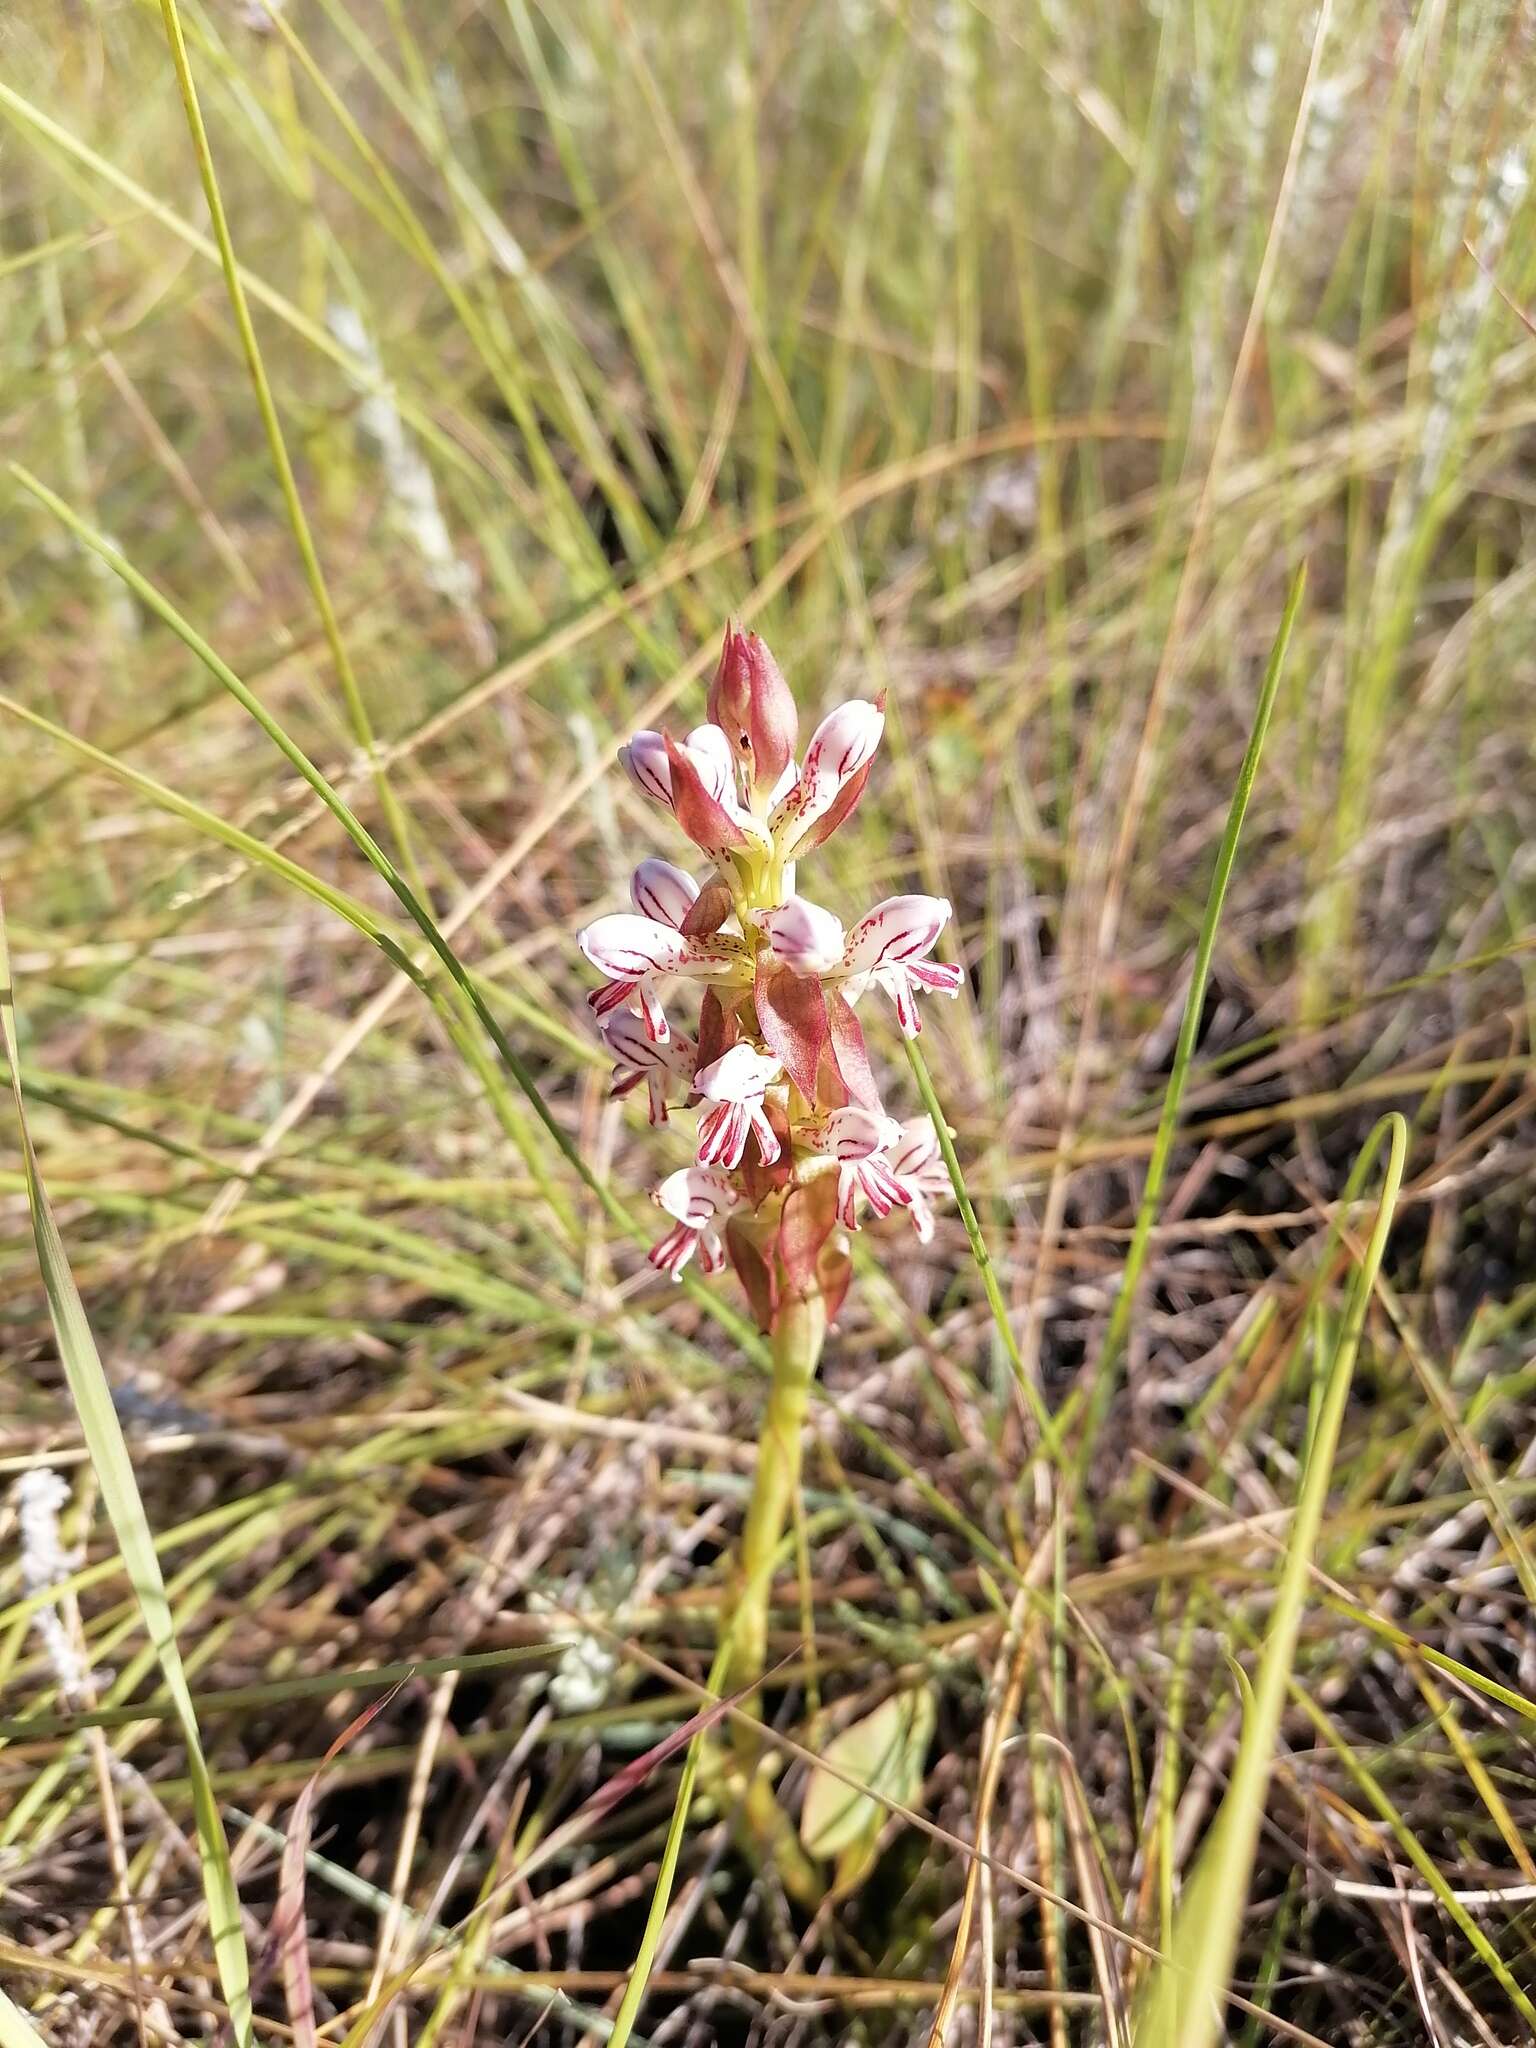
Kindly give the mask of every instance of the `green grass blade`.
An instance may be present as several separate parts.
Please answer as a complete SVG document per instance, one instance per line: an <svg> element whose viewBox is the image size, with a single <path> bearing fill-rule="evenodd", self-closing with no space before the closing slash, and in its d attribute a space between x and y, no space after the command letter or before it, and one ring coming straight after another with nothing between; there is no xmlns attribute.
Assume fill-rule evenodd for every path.
<svg viewBox="0 0 1536 2048"><path fill-rule="evenodd" d="M1184 1091L1192 1067L1219 924L1293 631L1306 586L1305 563L1295 573L1262 683L1247 746L1235 786L1209 890L1171 1070L1123 1273L1095 1368L1081 1442L1080 1461L1087 1462L1099 1424L1113 1392L1117 1367L1134 1310L1178 1125Z"/></svg>
<svg viewBox="0 0 1536 2048"><path fill-rule="evenodd" d="M1350 1293L1336 1346L1322 1376L1323 1393L1306 1458L1276 1599L1229 1786L1176 1920L1172 1948L1151 1982L1135 2035L1135 2048L1213 2048L1222 2033L1223 2011L1262 1821L1268 1780L1308 1588L1309 1577L1364 1321L1395 1214L1407 1156L1408 1130L1403 1116L1393 1111L1376 1126L1352 1172L1348 1203L1385 1139L1390 1149L1374 1226Z"/></svg>
<svg viewBox="0 0 1536 2048"><path fill-rule="evenodd" d="M192 1787L199 1856L217 1966L237 2048L252 2048L254 2038L249 1966L228 1845L202 1749L195 1710L175 1635L164 1578L112 1395L41 1177L26 1121L9 953L0 905L0 1022L17 1114L27 1193L40 1270L61 1362L112 1525L182 1733ZM25 2043L27 2032L13 2036Z"/></svg>
<svg viewBox="0 0 1536 2048"><path fill-rule="evenodd" d="M409 861L409 837L404 814L375 750L372 723L341 632L329 587L307 517L253 323L186 46L176 0L160 0L163 21L239 339L289 523L343 695L354 738L373 762L373 778L380 805L402 857Z"/></svg>

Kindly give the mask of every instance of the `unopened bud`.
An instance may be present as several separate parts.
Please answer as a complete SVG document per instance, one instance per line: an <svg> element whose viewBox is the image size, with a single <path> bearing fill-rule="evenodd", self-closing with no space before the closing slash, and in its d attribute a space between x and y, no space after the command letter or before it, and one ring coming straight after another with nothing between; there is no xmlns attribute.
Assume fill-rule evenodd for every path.
<svg viewBox="0 0 1536 2048"><path fill-rule="evenodd" d="M800 975L818 975L828 972L842 961L845 942L844 928L834 914L798 895L779 908L759 913L755 920L766 935L774 958Z"/></svg>
<svg viewBox="0 0 1536 2048"><path fill-rule="evenodd" d="M708 694L708 719L725 733L735 757L744 764L751 787L765 794L773 789L792 759L798 728L798 718L793 696L769 649L756 633L744 633L733 624L726 629L720 660Z"/></svg>

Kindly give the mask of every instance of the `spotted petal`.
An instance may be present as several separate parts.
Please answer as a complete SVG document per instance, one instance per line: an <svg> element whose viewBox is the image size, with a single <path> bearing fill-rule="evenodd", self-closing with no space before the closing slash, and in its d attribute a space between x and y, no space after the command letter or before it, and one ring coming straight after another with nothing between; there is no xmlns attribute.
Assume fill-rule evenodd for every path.
<svg viewBox="0 0 1536 2048"><path fill-rule="evenodd" d="M860 920L849 933L843 957L844 971L850 975L873 972L881 967L921 959L930 953L952 912L948 900L916 894L886 899Z"/></svg>
<svg viewBox="0 0 1536 2048"><path fill-rule="evenodd" d="M838 805L837 823L852 809L883 732L884 714L879 704L856 700L837 707L818 727L809 743L797 783L776 807L769 822L782 858L790 859L820 843L827 833L818 829ZM844 805L840 801L851 788L854 796Z"/></svg>
<svg viewBox="0 0 1536 2048"><path fill-rule="evenodd" d="M611 981L635 981L651 973L671 973L704 980L747 979L748 956L741 940L725 933L691 938L647 917L621 911L601 917L578 934L578 944L589 962Z"/></svg>

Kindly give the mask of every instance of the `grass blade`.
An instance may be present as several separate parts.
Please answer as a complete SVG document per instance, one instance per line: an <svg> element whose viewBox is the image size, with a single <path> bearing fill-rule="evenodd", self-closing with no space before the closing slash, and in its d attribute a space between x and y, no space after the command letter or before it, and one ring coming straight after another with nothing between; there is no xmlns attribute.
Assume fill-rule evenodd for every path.
<svg viewBox="0 0 1536 2048"><path fill-rule="evenodd" d="M1081 1442L1080 1460L1085 1464L1114 1387L1117 1366L1133 1314L1175 1138L1184 1091L1192 1067L1220 920L1292 633L1306 587L1305 563L1295 573L1265 672L1247 746L1235 786L1209 890L1171 1070L1123 1273L1095 1370Z"/></svg>
<svg viewBox="0 0 1536 2048"><path fill-rule="evenodd" d="M1336 1346L1321 1376L1322 1396L1304 1463L1300 1489L1272 1616L1227 1793L1178 1914L1170 1954L1154 1974L1135 2034L1135 2048L1213 2048L1221 2033L1223 2011L1263 1815L1269 1772L1287 1692L1315 1549L1365 1316L1393 1222L1406 1162L1408 1134L1405 1118L1393 1111L1375 1127L1352 1172L1345 1203L1352 1199L1385 1139L1390 1148L1380 1203L1362 1264L1356 1273Z"/></svg>
<svg viewBox="0 0 1536 2048"><path fill-rule="evenodd" d="M42 1180L26 1121L9 953L0 905L0 1021L17 1115L27 1194L40 1270L61 1362L114 1532L185 1743L203 1881L218 1972L237 2048L251 2048L254 2040L249 1965L228 1844L202 1749L196 1715L175 1635L164 1578L112 1395ZM7 2015L0 2007L0 2043L29 2043L29 2030L6 2034Z"/></svg>

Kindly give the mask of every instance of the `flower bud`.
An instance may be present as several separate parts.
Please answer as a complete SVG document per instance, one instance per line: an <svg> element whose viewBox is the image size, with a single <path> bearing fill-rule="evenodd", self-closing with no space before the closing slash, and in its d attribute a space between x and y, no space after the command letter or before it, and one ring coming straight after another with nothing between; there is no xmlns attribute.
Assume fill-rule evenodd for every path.
<svg viewBox="0 0 1536 2048"><path fill-rule="evenodd" d="M765 643L754 633L744 633L733 624L727 626L718 667L708 693L708 716L714 725L723 730L735 757L744 765L749 785L761 795L772 791L791 761L798 729L798 718L792 693Z"/></svg>
<svg viewBox="0 0 1536 2048"><path fill-rule="evenodd" d="M700 893L698 884L684 871L664 860L652 857L642 861L634 872L631 882L631 896L637 910L645 917L681 930Z"/></svg>
<svg viewBox="0 0 1536 2048"><path fill-rule="evenodd" d="M619 749L619 759L633 781L646 795L670 808L672 801L670 771L665 738L660 732L642 729L624 746Z"/></svg>
<svg viewBox="0 0 1536 2048"><path fill-rule="evenodd" d="M779 908L758 913L755 920L767 937L773 958L801 975L821 975L841 964L846 939L841 923L833 914L805 898L796 896Z"/></svg>

